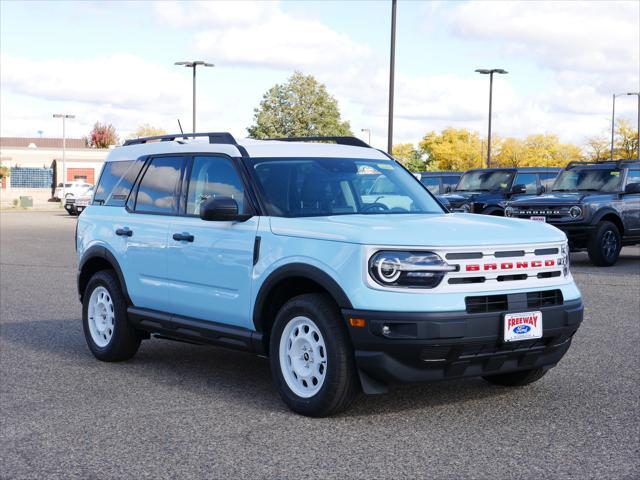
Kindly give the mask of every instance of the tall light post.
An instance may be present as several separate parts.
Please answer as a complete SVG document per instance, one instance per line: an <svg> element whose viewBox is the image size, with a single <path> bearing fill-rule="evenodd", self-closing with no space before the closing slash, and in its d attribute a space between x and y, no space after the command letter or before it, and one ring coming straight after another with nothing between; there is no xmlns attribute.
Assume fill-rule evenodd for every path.
<svg viewBox="0 0 640 480"><path fill-rule="evenodd" d="M62 201L64 202L66 195L66 140L66 119L74 119L76 115L66 114L53 114L53 118L62 118L63 132L62 160L62 177L63 175L62 184Z"/></svg>
<svg viewBox="0 0 640 480"><path fill-rule="evenodd" d="M182 61L180 62L175 62L175 65L183 66L189 68L193 68L193 83L192 106L192 117L193 133L196 133L196 72L197 66L210 67L214 67L214 64L201 61Z"/></svg>
<svg viewBox="0 0 640 480"><path fill-rule="evenodd" d="M360 130L362 131L360 132L367 132L368 136L368 143L370 146L371 142L371 133L370 129L366 128L364 128Z"/></svg>
<svg viewBox="0 0 640 480"><path fill-rule="evenodd" d="M625 95L633 96L634 95L638 97L637 116L637 128L638 138L637 142L638 156L638 160L640 160L640 92L629 92Z"/></svg>
<svg viewBox="0 0 640 480"><path fill-rule="evenodd" d="M488 128L487 165L487 168L490 168L491 164L491 136L492 114L492 97L493 77L494 73L503 74L508 74L507 70L494 68L495 69L476 69L475 72L482 74L486 74L490 75L489 109Z"/></svg>
<svg viewBox="0 0 640 480"><path fill-rule="evenodd" d="M395 59L395 48L396 26L396 0L392 0L391 36L390 55L390 70L389 93L388 129L388 146L387 150L390 155L392 154L393 136L393 118L394 96L394 81Z"/></svg>

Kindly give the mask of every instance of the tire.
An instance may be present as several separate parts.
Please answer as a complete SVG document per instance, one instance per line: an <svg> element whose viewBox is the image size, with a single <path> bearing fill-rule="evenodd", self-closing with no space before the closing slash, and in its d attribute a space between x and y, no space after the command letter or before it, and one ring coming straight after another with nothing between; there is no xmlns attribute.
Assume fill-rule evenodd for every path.
<svg viewBox="0 0 640 480"><path fill-rule="evenodd" d="M322 417L339 413L348 408L360 390L351 342L337 306L329 296L322 294L303 294L288 301L281 309L277 315L272 329L270 341L270 363L273 381L281 397L290 409L305 416Z"/></svg>
<svg viewBox="0 0 640 480"><path fill-rule="evenodd" d="M548 369L538 368L535 369L520 371L509 373L493 375L483 376L486 381L492 384L497 385L515 387L528 385L540 379L547 373Z"/></svg>
<svg viewBox="0 0 640 480"><path fill-rule="evenodd" d="M127 306L118 280L113 270L103 270L94 274L89 281L85 290L83 298L83 327L85 338L89 348L95 357L102 361L112 362L128 360L134 356L140 346L141 336L129 323L127 317Z"/></svg>
<svg viewBox="0 0 640 480"><path fill-rule="evenodd" d="M597 225L595 231L589 239L587 247L589 258L592 263L597 266L613 266L617 261L621 248L621 235L616 225L608 221L603 221Z"/></svg>

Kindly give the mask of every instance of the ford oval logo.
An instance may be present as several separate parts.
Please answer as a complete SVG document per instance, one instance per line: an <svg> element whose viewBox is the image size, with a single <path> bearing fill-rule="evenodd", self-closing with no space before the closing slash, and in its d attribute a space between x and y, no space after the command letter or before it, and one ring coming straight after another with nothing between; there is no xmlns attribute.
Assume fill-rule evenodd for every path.
<svg viewBox="0 0 640 480"><path fill-rule="evenodd" d="M519 335L528 333L531 329L532 328L528 325L517 325L513 330L514 333Z"/></svg>

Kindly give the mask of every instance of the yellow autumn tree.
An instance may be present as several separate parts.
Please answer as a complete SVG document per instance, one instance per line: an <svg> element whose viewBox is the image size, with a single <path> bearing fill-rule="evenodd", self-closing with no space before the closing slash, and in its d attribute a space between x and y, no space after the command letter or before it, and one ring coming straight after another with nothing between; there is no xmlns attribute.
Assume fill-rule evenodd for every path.
<svg viewBox="0 0 640 480"><path fill-rule="evenodd" d="M439 133L433 131L426 134L419 144L419 151L426 156L429 170L457 170L464 171L473 168L479 168L483 166L483 158L485 154L483 151L483 142L478 132L473 132L466 129L457 129L452 127L448 127ZM484 146L484 150L486 153L486 146Z"/></svg>

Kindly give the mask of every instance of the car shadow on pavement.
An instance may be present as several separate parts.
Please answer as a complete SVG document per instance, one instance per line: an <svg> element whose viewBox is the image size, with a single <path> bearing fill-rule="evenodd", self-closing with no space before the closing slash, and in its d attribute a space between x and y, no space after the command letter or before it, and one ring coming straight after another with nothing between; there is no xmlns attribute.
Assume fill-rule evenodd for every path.
<svg viewBox="0 0 640 480"><path fill-rule="evenodd" d="M51 364L53 354L58 368L73 367L74 375L78 375L78 365L89 379L99 371L102 382L108 382L111 375L114 383L121 383L124 378L130 380L132 396L136 396L135 385L141 384L158 386L175 385L215 401L220 400L241 403L254 410L277 412L288 412L272 384L268 359L249 354L217 347L194 345L162 339L144 340L135 358L125 362L113 363L100 362L93 358L85 343L80 320L39 320L0 324L0 339L18 347L14 349L9 346L3 353L5 363L3 368L6 375L18 375L11 372L12 365L19 366L23 357L36 357L29 360L28 365ZM387 414L453 404L460 404L509 394L509 389L492 386L480 379L465 379L427 384L392 386L388 394L379 396L360 395L351 408L339 417L345 418Z"/></svg>

